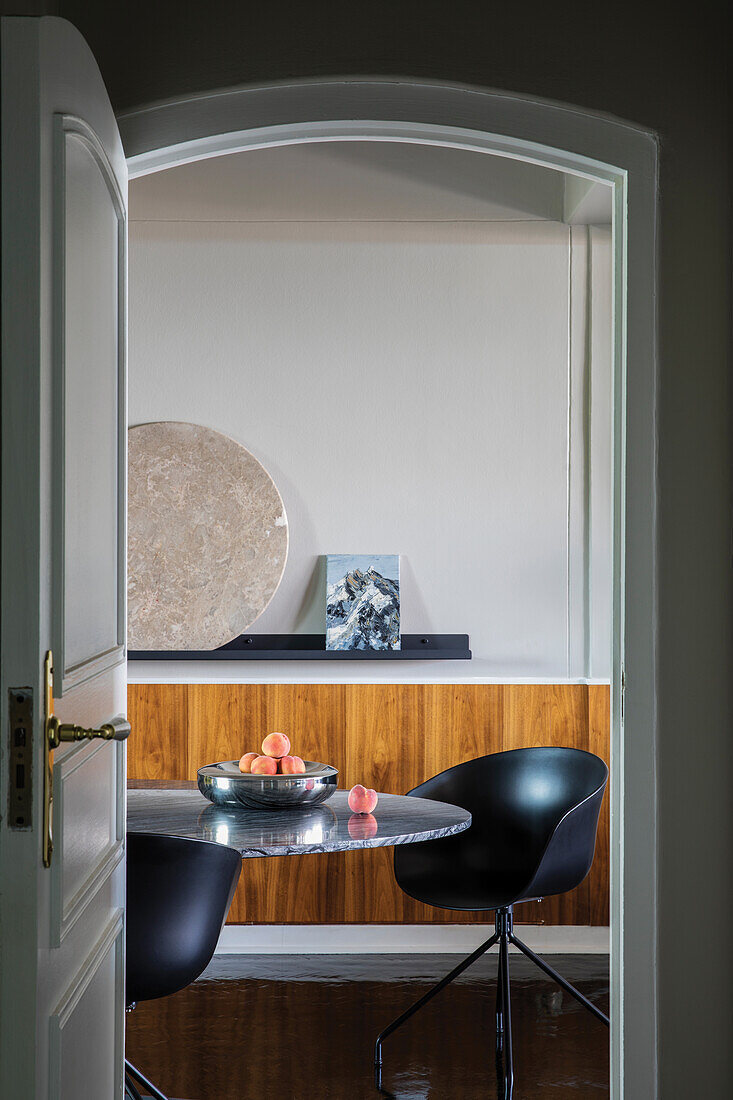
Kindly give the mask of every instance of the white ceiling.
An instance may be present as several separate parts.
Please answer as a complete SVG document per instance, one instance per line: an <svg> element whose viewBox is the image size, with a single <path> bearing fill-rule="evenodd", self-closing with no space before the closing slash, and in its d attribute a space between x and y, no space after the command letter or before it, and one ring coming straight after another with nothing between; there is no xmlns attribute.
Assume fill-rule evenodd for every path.
<svg viewBox="0 0 733 1100"><path fill-rule="evenodd" d="M566 177L560 172L505 158L433 146L388 142L338 142L292 145L211 158L141 177L130 183L130 218L134 221L245 221L249 222L378 221L419 222L564 220L586 220L566 216L572 213L566 197ZM610 196L604 218L604 187L593 206L594 221L610 221Z"/></svg>

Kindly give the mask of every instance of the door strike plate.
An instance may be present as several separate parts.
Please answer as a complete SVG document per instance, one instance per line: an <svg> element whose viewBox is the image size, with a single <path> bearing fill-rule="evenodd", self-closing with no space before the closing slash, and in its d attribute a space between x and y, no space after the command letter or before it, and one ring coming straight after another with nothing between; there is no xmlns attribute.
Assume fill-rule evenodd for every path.
<svg viewBox="0 0 733 1100"><path fill-rule="evenodd" d="M11 829L28 829L32 827L33 791L32 787L33 733L33 692L31 688L10 688L8 709L9 721L9 745L8 824Z"/></svg>

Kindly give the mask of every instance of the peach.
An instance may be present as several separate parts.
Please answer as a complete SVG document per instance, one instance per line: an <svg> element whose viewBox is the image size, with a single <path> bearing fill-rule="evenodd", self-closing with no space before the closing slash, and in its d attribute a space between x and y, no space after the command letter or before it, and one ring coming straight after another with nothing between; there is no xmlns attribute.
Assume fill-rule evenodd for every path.
<svg viewBox="0 0 733 1100"><path fill-rule="evenodd" d="M365 788L362 784L357 784L349 791L348 802L349 807L355 814L371 814L377 805L378 797L375 790Z"/></svg>
<svg viewBox="0 0 733 1100"><path fill-rule="evenodd" d="M248 752L242 756L239 762L239 768L242 773L251 773L251 766L253 762L257 758L259 754L252 752Z"/></svg>
<svg viewBox="0 0 733 1100"><path fill-rule="evenodd" d="M277 773L277 764L276 760L268 756L257 756L251 765L251 774L262 774L273 775Z"/></svg>
<svg viewBox="0 0 733 1100"><path fill-rule="evenodd" d="M348 829L350 837L355 840L364 840L372 838L376 835L378 828L378 824L376 819L371 813L354 813L350 818L348 822Z"/></svg>
<svg viewBox="0 0 733 1100"><path fill-rule="evenodd" d="M290 751L290 739L284 734L275 732L266 736L262 743L262 752L264 756L274 758L281 758L288 755Z"/></svg>
<svg viewBox="0 0 733 1100"><path fill-rule="evenodd" d="M283 774L302 774L306 771L304 762L300 757L291 755L283 756L279 761L279 771Z"/></svg>

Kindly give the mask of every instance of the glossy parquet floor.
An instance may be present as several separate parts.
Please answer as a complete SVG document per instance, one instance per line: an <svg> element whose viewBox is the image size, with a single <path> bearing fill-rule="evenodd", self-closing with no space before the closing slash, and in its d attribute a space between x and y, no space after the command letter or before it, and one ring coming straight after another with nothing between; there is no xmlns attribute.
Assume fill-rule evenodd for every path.
<svg viewBox="0 0 733 1100"><path fill-rule="evenodd" d="M217 956L200 981L171 997L141 1004L127 1018L127 1057L171 1097L199 1100L372 1100L381 1096L373 1081L372 1056L375 1034L460 961L456 955L250 956ZM494 1045L495 954L483 958L384 1043L383 1095L398 1100L477 1100L497 1097ZM608 1030L521 957L510 956L515 1060L514 1100L587 1100L609 1096ZM604 1010L608 1011L608 956L553 955L547 960Z"/></svg>

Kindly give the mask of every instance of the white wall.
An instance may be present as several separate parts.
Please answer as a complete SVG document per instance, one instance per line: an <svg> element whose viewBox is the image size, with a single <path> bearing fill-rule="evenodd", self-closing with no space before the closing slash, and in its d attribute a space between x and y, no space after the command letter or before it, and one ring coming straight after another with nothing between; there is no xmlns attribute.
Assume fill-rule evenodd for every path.
<svg viewBox="0 0 733 1100"><path fill-rule="evenodd" d="M195 421L223 431L246 445L269 469L282 492L290 523L291 553L282 586L253 629L266 633L324 630L322 555L331 552L399 552L402 556L402 612L404 632L469 632L477 671L488 677L571 678L608 677L610 562L610 255L608 231L544 220L562 210L563 181L559 174L511 163L477 155L412 146L333 146L292 147L206 161L134 181L131 188L130 265L130 424L162 419ZM262 676L262 666L228 666L228 675ZM446 665L437 674L456 680L457 665ZM456 162L453 188L448 157Z"/></svg>

